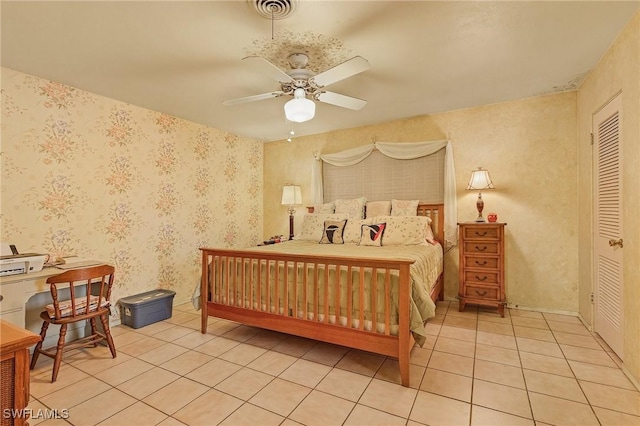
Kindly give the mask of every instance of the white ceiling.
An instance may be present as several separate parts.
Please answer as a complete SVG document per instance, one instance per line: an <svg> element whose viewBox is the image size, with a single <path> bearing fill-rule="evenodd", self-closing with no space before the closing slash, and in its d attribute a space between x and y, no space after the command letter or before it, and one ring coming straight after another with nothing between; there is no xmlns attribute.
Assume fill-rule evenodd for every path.
<svg viewBox="0 0 640 426"><path fill-rule="evenodd" d="M247 1L69 1L1 1L2 66L241 135L267 141L284 139L292 129L299 135L307 135L578 88L585 75L592 69L639 7L640 1L468 1L299 1L293 14L281 20L273 21L260 16ZM257 52L283 68L290 49L307 51L311 57L308 67L318 72L359 54L368 60L372 68L326 88L331 91L367 100L368 104L358 112L318 102L315 119L299 124L286 121L282 107L289 96L224 107L221 101L278 90L280 85L241 58Z"/></svg>

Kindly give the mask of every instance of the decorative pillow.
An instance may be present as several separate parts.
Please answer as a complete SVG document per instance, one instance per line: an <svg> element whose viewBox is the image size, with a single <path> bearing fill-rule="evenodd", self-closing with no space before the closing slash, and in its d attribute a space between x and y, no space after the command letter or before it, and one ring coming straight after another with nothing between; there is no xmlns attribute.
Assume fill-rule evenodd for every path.
<svg viewBox="0 0 640 426"><path fill-rule="evenodd" d="M375 223L382 222L386 223L382 244L383 246L402 245L425 245L427 242L427 229L430 229L430 225L431 219L425 216L379 216L373 219Z"/></svg>
<svg viewBox="0 0 640 426"><path fill-rule="evenodd" d="M318 242L322 237L324 229L324 222L327 220L341 220L346 219L346 215L324 214L312 214L306 213L304 217L300 232L295 237L296 240L305 240Z"/></svg>
<svg viewBox="0 0 640 426"><path fill-rule="evenodd" d="M375 223L377 224L362 225L361 230L361 237L359 245L366 246L376 246L380 247L382 244L383 234L386 227L386 223Z"/></svg>
<svg viewBox="0 0 640 426"><path fill-rule="evenodd" d="M369 218L367 219L349 219L346 224L343 234L343 239L344 243L353 243L357 244L360 242L362 230L362 225L373 224L373 218Z"/></svg>
<svg viewBox="0 0 640 426"><path fill-rule="evenodd" d="M314 213L331 214L335 213L335 202L328 202L330 203L326 203L314 206Z"/></svg>
<svg viewBox="0 0 640 426"><path fill-rule="evenodd" d="M391 207L391 201L371 201L366 203L366 217L369 218L379 216L386 216L390 215Z"/></svg>
<svg viewBox="0 0 640 426"><path fill-rule="evenodd" d="M322 237L318 243L325 244L344 244L343 235L344 229L348 219L345 219L341 221L324 221L324 229Z"/></svg>
<svg viewBox="0 0 640 426"><path fill-rule="evenodd" d="M403 200L391 199L391 216L417 216L417 208L420 200Z"/></svg>
<svg viewBox="0 0 640 426"><path fill-rule="evenodd" d="M366 201L366 197L362 197L354 199L339 199L335 200L335 214L346 214L349 218L362 219L364 218L364 208Z"/></svg>

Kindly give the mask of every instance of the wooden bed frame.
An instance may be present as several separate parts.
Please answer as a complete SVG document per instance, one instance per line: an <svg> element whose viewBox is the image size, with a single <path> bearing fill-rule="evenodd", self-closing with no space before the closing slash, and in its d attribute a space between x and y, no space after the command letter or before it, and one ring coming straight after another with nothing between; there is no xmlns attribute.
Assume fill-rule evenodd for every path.
<svg viewBox="0 0 640 426"><path fill-rule="evenodd" d="M412 261L404 259L359 259L334 256L312 256L241 250L206 248L200 248L202 253L201 306L201 333L206 334L208 317L213 316L244 324L353 348L393 357L398 359L402 386L409 386L410 374L409 360L411 348L416 344L410 330L410 266ZM384 271L384 310L384 332L377 332L376 315L373 315L371 331L365 329L364 309L360 309L360 318L352 318L352 305L364 306L364 279L360 279L359 302L349 297L346 308L347 316L346 326L329 322L329 300L318 301L318 290L322 289L326 299L328 294L340 294L330 289L339 286L338 280L330 280L326 274L324 279L319 279L318 267L323 268L346 268L349 274L367 269ZM276 306L265 306L261 303L251 306L239 306L230 290L243 293L239 300L245 300L245 281L258 279L259 289L261 277L248 276L243 266L248 264L266 271L266 294L249 294L249 299L265 297L269 300L269 276L275 274L274 293L278 292L279 274L283 274L283 281L287 287L289 270L295 274L294 282L298 281L298 265L304 265L305 270L309 268L314 272L310 283L304 275L304 313L300 315L288 305L288 298L273 297ZM397 335L390 334L390 304L389 287L391 271L399 271L399 318ZM435 236L440 242L444 241L444 206L440 204L421 204L418 208L418 215L431 217ZM209 274L216 276L216 281L225 283L226 293L216 299L209 290ZM431 293L432 300L444 300L444 281L441 273ZM375 313L376 289L381 283L372 286L371 302ZM298 300L298 288L284 288L284 295L293 292L294 300ZM307 295L306 287L313 284L314 294ZM340 300L337 296L334 305L340 310ZM348 325L357 322L357 329ZM220 269L214 265L224 265Z"/></svg>

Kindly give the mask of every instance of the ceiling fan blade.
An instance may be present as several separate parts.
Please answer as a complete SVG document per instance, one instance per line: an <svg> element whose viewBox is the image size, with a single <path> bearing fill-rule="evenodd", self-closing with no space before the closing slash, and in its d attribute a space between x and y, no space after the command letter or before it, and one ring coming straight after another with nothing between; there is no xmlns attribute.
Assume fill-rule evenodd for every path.
<svg viewBox="0 0 640 426"><path fill-rule="evenodd" d="M281 83L290 82L294 81L292 77L287 74L275 65L266 59L262 57L258 56L249 56L242 59L247 60L254 64L263 73L273 79Z"/></svg>
<svg viewBox="0 0 640 426"><path fill-rule="evenodd" d="M356 56L338 65L318 74L310 79L314 83L319 87L324 87L362 72L370 68L369 62L361 56Z"/></svg>
<svg viewBox="0 0 640 426"><path fill-rule="evenodd" d="M276 91L272 92L266 93L241 98L223 101L222 103L225 105L233 105L251 102L256 101L283 96L285 93L282 91Z"/></svg>
<svg viewBox="0 0 640 426"><path fill-rule="evenodd" d="M332 92L328 92L322 91L316 98L321 102L322 102L342 107L354 110L359 110L364 107L367 103L367 101L353 97L347 96Z"/></svg>

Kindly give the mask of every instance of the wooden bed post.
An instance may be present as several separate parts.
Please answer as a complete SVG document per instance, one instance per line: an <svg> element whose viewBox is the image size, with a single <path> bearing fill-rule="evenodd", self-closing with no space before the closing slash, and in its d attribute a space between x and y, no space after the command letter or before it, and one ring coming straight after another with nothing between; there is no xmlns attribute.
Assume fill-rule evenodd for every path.
<svg viewBox="0 0 640 426"><path fill-rule="evenodd" d="M410 380L410 364L409 360L410 356L412 338L410 330L410 264L404 264L400 266L399 273L399 328L398 332L399 342L399 350L398 359L402 385L408 388Z"/></svg>
<svg viewBox="0 0 640 426"><path fill-rule="evenodd" d="M200 290L200 298L201 320L201 333L205 335L207 331L208 315L208 300L207 296L208 292L208 255L206 251L201 248L202 256L202 268Z"/></svg>

